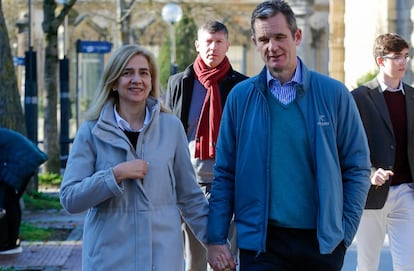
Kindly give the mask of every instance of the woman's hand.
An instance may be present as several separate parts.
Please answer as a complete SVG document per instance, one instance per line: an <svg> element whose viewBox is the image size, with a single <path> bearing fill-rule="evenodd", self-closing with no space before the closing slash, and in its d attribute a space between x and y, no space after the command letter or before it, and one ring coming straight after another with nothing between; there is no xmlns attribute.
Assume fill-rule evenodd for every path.
<svg viewBox="0 0 414 271"><path fill-rule="evenodd" d="M123 162L115 166L112 170L116 180L118 184L119 183L126 179L143 179L146 174L147 174L148 168L148 164L146 161L139 159L134 159L136 160L132 160L124 162Z"/></svg>
<svg viewBox="0 0 414 271"><path fill-rule="evenodd" d="M208 262L214 271L232 271L236 270L237 261L235 257L233 257L227 244L223 245L208 245Z"/></svg>

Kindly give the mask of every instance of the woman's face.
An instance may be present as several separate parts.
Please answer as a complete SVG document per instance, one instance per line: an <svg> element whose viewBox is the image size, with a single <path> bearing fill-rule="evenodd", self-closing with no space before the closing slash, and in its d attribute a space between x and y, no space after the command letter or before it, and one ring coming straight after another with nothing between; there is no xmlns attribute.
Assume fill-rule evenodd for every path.
<svg viewBox="0 0 414 271"><path fill-rule="evenodd" d="M146 100L152 88L152 77L150 71L148 60L142 55L134 55L128 62L125 68L118 79L114 89L118 91L119 97L120 106L122 107L123 104L128 105L137 105L141 104L145 105Z"/></svg>

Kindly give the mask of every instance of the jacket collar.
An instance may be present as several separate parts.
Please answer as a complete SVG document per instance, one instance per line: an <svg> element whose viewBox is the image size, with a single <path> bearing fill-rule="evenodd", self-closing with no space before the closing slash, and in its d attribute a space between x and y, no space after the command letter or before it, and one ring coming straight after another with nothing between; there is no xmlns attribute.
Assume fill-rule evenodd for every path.
<svg viewBox="0 0 414 271"><path fill-rule="evenodd" d="M391 133L393 133L393 129L390 117L388 113L388 110L384 110L384 108L388 108L387 107L380 84L377 78L374 79L365 84L369 89L368 94L378 111L385 123L388 129Z"/></svg>
<svg viewBox="0 0 414 271"><path fill-rule="evenodd" d="M126 137L122 131L119 127L116 120L114 110L114 101L112 100L107 101L102 110L99 118L96 124L92 130L92 133L99 138L109 143L111 142L117 141L117 138L121 138ZM152 97L148 97L146 102L146 106L151 113L149 124L144 128L142 132L144 133L152 127L155 119L159 117L160 109L160 102Z"/></svg>
<svg viewBox="0 0 414 271"><path fill-rule="evenodd" d="M299 62L301 66L301 70L302 74L301 75L303 83L296 84L297 97L298 96L304 96L306 92L306 90L310 83L311 73L311 72L299 57L298 58L298 62ZM267 82L267 75L268 71L265 65L262 70L256 77L256 79L254 79L254 83L257 89L259 89L264 94L268 87Z"/></svg>

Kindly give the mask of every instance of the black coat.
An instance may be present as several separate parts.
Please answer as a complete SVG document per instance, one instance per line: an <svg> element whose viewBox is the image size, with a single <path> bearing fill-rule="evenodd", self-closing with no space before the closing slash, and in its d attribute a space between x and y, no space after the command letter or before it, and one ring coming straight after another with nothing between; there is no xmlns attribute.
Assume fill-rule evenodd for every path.
<svg viewBox="0 0 414 271"><path fill-rule="evenodd" d="M396 144L391 121L383 94L380 90L379 80L375 79L352 91L352 94L358 107L365 130L367 135L370 152L371 165L375 171L378 168L389 169L393 169L396 148ZM414 89L406 84L402 84L405 92L405 97L407 120L407 145L408 157L411 174L414 177ZM379 187L372 185L368 195L366 209L379 209L383 207L387 198L389 187L389 181L386 185Z"/></svg>

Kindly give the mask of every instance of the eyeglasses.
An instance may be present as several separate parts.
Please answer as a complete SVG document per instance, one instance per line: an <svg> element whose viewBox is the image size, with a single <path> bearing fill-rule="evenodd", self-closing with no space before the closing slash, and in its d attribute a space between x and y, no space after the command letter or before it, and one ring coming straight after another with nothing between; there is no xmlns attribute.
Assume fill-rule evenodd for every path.
<svg viewBox="0 0 414 271"><path fill-rule="evenodd" d="M407 63L410 59L410 56L406 55L405 56L399 55L395 55L393 56L382 56L382 58L386 59L390 59L395 61L399 64Z"/></svg>

